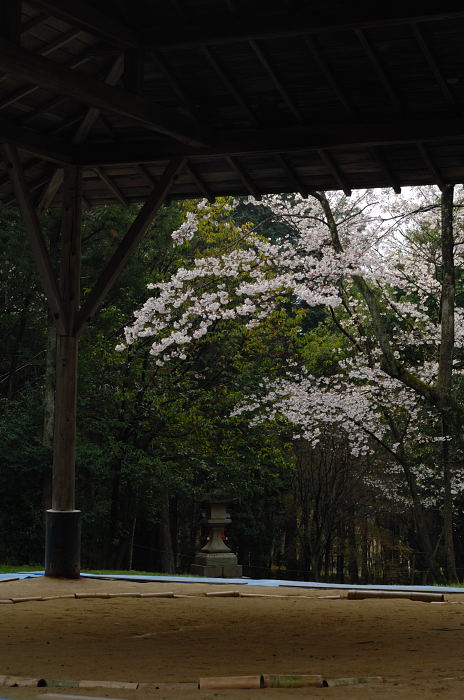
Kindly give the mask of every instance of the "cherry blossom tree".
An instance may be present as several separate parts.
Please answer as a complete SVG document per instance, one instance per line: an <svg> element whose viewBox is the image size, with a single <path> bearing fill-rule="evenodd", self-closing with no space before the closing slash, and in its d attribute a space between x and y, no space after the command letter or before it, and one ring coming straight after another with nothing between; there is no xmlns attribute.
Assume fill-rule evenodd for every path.
<svg viewBox="0 0 464 700"><path fill-rule="evenodd" d="M126 328L121 350L142 338L150 340L155 363L161 365L173 358L185 358L191 345L200 342L216 324L239 319L252 329L281 305L289 302L326 310L327 317L340 334L342 353L333 376L313 376L302 366L289 367L287 375L271 383L264 381L260 391L236 408L236 414L248 413L253 421L283 417L295 426L295 435L316 444L321 428L329 423L344 431L353 456L363 455L379 446L391 456L392 468L401 465L408 488L421 545L435 579L441 578L425 515L426 502L438 504L442 511L448 577L456 578L453 544L453 499L463 479L454 463L459 455L457 437L463 409L452 387L461 370L459 358L464 342L463 308L455 303L456 272L463 264L462 241L453 224L453 188L448 187L439 199L435 191L427 187L395 200L382 193L362 192L350 203L341 193L314 193L310 198L270 196L263 199L271 218L285 224L285 233L272 239L266 236L266 226L235 226L232 205L223 201L209 207L204 200L188 213L182 226L172 234L173 241L180 246L213 232L216 220L229 227L228 245L213 255L198 255L192 268L180 268L169 279L151 285L153 294L135 314L134 324ZM435 474L421 457L426 448L441 465ZM428 483L434 484L435 493L425 491Z"/></svg>

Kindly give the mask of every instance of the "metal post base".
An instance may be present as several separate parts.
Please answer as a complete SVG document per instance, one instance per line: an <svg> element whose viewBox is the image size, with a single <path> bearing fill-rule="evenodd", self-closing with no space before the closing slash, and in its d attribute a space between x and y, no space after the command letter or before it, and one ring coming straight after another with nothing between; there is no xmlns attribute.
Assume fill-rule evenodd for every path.
<svg viewBox="0 0 464 700"><path fill-rule="evenodd" d="M45 560L45 575L54 577L67 578L80 578L80 546L81 532L80 511L76 510L68 511L57 511L52 509L46 511L46 537Z"/></svg>

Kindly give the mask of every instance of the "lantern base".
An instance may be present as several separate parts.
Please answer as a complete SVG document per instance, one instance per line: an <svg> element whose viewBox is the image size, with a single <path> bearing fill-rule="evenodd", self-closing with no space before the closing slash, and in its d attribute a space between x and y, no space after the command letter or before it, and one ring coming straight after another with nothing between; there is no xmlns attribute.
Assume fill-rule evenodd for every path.
<svg viewBox="0 0 464 700"><path fill-rule="evenodd" d="M238 578L242 577L242 566L237 564L237 556L231 552L211 553L200 552L195 557L195 563L191 565L191 574L198 576L218 578Z"/></svg>

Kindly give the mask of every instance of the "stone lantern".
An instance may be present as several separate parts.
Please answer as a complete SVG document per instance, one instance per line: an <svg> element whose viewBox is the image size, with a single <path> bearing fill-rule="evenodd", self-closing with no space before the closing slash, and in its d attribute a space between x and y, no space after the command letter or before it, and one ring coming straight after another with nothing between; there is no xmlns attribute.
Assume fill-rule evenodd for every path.
<svg viewBox="0 0 464 700"><path fill-rule="evenodd" d="M232 499L209 497L204 502L208 509L209 517L204 518L202 523L207 525L209 529L208 542L196 555L194 562L191 566L191 573L198 576L212 577L235 578L242 576L242 566L238 565L236 556L224 542L224 528L232 522L227 510L227 506Z"/></svg>

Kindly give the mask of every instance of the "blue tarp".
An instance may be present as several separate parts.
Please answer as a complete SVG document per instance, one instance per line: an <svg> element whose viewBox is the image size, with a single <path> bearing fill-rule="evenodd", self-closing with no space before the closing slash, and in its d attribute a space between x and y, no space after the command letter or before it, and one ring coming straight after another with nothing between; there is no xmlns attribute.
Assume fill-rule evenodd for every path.
<svg viewBox="0 0 464 700"><path fill-rule="evenodd" d="M93 574L81 573L82 577L110 580L116 580L146 583L151 582L174 583L190 583L242 585L273 587L284 587L318 589L352 589L362 590L427 592L464 594L464 588L447 586L395 585L362 585L329 583L273 579L227 578L192 577L180 576L143 576L133 575ZM0 574L0 581L15 580L45 575L43 570L34 572L23 572L4 574Z"/></svg>

